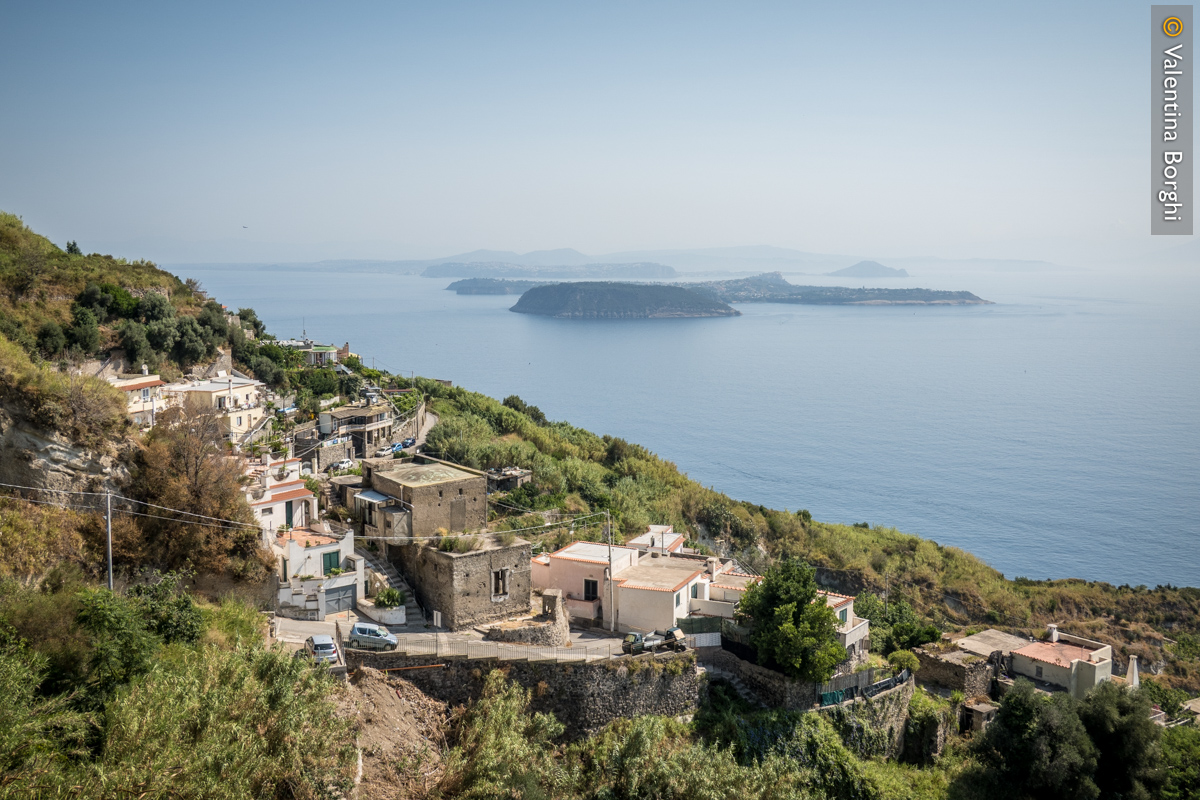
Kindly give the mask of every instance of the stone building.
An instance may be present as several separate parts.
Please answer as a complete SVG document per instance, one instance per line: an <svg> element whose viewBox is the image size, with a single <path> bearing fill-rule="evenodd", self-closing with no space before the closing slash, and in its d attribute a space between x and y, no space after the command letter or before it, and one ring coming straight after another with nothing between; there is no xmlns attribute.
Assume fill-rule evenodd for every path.
<svg viewBox="0 0 1200 800"><path fill-rule="evenodd" d="M442 464L397 463L386 459L371 459L363 462L363 491L355 499L365 525L375 530L364 531L364 535L385 539L437 536L441 533L479 530L485 526L487 511L487 482L483 475Z"/></svg>
<svg viewBox="0 0 1200 800"><path fill-rule="evenodd" d="M434 612L439 612L442 626L454 630L528 613L531 607L530 559L531 543L518 538L506 545L499 536L485 534L458 538L464 552L439 549L438 542L417 540L402 544L386 544L386 555L402 573L414 592L428 619L436 619Z"/></svg>

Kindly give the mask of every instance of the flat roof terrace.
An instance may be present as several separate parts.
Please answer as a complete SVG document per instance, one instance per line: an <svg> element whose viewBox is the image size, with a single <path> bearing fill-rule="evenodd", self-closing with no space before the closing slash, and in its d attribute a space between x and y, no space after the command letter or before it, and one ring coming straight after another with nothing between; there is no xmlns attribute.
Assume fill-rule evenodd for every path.
<svg viewBox="0 0 1200 800"><path fill-rule="evenodd" d="M617 581L623 588L670 592L678 591L693 579L704 572L703 568L698 569L695 563L667 558L653 559L643 558L639 563L618 573L616 577Z"/></svg>
<svg viewBox="0 0 1200 800"><path fill-rule="evenodd" d="M393 468L381 468L377 470L377 474L404 486L413 488L478 478L479 476L441 464L424 465L412 464L404 464Z"/></svg>

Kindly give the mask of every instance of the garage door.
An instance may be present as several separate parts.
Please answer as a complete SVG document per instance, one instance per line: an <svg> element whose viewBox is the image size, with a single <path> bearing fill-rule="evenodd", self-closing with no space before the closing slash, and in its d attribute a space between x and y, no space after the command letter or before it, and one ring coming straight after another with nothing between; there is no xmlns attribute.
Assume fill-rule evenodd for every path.
<svg viewBox="0 0 1200 800"><path fill-rule="evenodd" d="M326 613L329 614L347 610L351 610L356 608L356 585L350 585L326 590Z"/></svg>

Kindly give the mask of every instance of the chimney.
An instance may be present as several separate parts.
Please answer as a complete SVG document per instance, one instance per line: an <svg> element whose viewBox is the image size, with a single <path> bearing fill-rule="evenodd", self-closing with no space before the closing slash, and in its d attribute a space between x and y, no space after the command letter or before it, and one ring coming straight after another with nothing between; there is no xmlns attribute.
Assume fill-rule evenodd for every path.
<svg viewBox="0 0 1200 800"><path fill-rule="evenodd" d="M1049 642L1058 642L1059 640L1058 630L1056 624L1048 624L1047 628L1049 635Z"/></svg>
<svg viewBox="0 0 1200 800"><path fill-rule="evenodd" d="M1140 681L1138 667L1138 657L1135 655L1130 655L1126 679L1128 688L1132 690L1137 689L1140 685Z"/></svg>
<svg viewBox="0 0 1200 800"><path fill-rule="evenodd" d="M715 557L709 557L707 560L709 574L714 578L720 573L720 560Z"/></svg>
<svg viewBox="0 0 1200 800"><path fill-rule="evenodd" d="M148 365L144 363L141 366L141 371L144 376L148 376L149 372L148 371Z"/></svg>

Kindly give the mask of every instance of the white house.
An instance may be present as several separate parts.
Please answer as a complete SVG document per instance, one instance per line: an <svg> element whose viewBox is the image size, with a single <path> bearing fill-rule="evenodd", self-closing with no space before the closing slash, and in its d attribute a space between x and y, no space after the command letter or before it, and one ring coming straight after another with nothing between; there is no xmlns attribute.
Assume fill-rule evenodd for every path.
<svg viewBox="0 0 1200 800"><path fill-rule="evenodd" d="M610 626L615 608L616 631L663 630L675 626L678 620L690 616L732 619L747 589L762 578L739 571L736 561L692 555L663 553L658 549L643 551L627 545L611 547L612 581L609 577L610 548L602 543L577 541L555 552L539 554L531 559L531 582L535 589L561 589L567 611L572 618ZM869 622L854 615L854 597L821 591L818 596L832 608L838 620L838 640L852 658L861 658L868 648Z"/></svg>
<svg viewBox="0 0 1200 800"><path fill-rule="evenodd" d="M156 413L165 409L170 401L163 395L163 387L167 384L156 374L151 374L144 368L142 374L134 375L122 375L108 379L111 384L125 394L127 405L127 412L132 422L140 428L150 427L154 424Z"/></svg>
<svg viewBox="0 0 1200 800"><path fill-rule="evenodd" d="M676 553L682 549L686 541L686 536L675 532L671 525L649 525L647 532L628 540L625 544L643 552L656 551L662 553Z"/></svg>
<svg viewBox="0 0 1200 800"><path fill-rule="evenodd" d="M247 458L244 471L248 481L245 487L246 498L264 532L264 543L269 545L276 532L281 528L302 527L318 518L317 496L308 489L300 473L300 458L273 459L268 452L258 458Z"/></svg>
<svg viewBox="0 0 1200 800"><path fill-rule="evenodd" d="M826 603L834 612L838 619L838 633L839 643L845 647L850 658L861 658L869 646L869 620L854 615L854 605L855 597L826 591L819 591L818 595L824 597Z"/></svg>
<svg viewBox="0 0 1200 800"><path fill-rule="evenodd" d="M348 531L340 538L332 533L325 523L314 523L310 526L294 528L276 535L272 548L276 556L279 582L277 614L294 618L323 620L326 615L356 608L358 600L365 597L366 584L364 559L354 554L354 532Z"/></svg>

